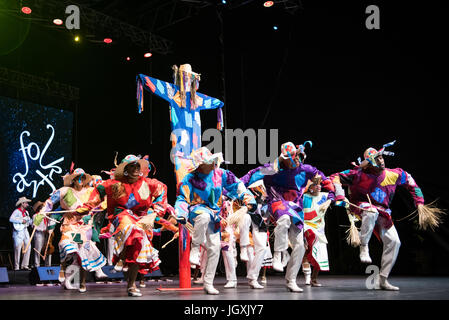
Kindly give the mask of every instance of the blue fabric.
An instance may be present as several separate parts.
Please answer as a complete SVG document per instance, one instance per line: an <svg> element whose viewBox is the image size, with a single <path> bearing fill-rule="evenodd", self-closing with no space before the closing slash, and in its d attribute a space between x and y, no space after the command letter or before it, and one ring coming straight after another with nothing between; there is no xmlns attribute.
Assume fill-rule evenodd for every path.
<svg viewBox="0 0 449 320"><path fill-rule="evenodd" d="M171 128L177 139L174 154L178 151L182 152L186 156L190 155L191 151L198 149L201 145L201 125L199 117L195 117L194 113L204 110L222 108L224 104L221 100L196 92L196 96L201 98L196 109L191 108L190 96L190 92L186 92L186 106L184 109L179 103L179 87L171 83L163 81L141 74L137 75L138 90L137 94L139 113L143 110L143 95L141 91L143 88L169 102L170 106L171 120ZM183 135L189 139L182 139Z"/></svg>

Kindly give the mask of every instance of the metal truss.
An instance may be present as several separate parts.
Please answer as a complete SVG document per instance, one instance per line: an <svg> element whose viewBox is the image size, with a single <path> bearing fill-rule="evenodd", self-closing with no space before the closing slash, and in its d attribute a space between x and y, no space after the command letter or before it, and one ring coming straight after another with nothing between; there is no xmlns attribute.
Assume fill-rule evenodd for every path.
<svg viewBox="0 0 449 320"><path fill-rule="evenodd" d="M70 101L75 101L79 100L79 88L64 84L58 82L47 78L40 77L1 67L0 68L0 83L21 89L30 90L45 95L64 99Z"/></svg>

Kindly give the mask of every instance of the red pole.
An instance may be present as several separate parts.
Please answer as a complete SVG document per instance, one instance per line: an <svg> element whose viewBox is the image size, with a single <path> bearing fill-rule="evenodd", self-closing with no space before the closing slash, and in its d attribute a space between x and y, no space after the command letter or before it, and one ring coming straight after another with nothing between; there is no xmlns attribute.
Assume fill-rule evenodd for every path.
<svg viewBox="0 0 449 320"><path fill-rule="evenodd" d="M190 252L190 235L186 227L179 223L179 242L178 240L179 248L179 288L191 288L191 268L189 260Z"/></svg>

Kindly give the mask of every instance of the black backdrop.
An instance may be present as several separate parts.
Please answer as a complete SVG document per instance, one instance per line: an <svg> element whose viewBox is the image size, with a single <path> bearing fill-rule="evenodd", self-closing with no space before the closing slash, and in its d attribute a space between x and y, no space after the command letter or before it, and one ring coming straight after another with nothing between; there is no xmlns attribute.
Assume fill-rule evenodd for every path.
<svg viewBox="0 0 449 320"><path fill-rule="evenodd" d="M157 167L157 177L168 185L170 204L175 202L173 166L168 157L171 145L167 102L145 93L145 111L139 116L135 101L135 74L142 73L171 82L171 65L190 63L195 71L203 74L199 91L225 101L226 128L279 129L279 145L285 141L302 142L312 139L313 147L307 150L307 161L327 174L346 169L370 146L380 148L385 142L398 141L392 149L397 155L386 159L387 167L400 167L411 173L422 189L427 203L439 198L439 206L449 208L446 163L448 156L446 138L447 118L444 113L447 103L447 58L445 15L447 4L440 0L429 3L402 1L382 1L301 1L304 8L293 15L278 9L267 11L256 1L234 10L221 9L224 33L220 34L220 24L215 7L205 8L199 15L162 30L161 35L176 42L174 53L164 56L155 54L149 59L142 58L143 50L119 42L110 47L82 41L76 46L68 35L32 25L25 41L16 49L0 58L0 65L32 74L50 76L58 81L79 87L81 95L75 124L74 157L76 165L93 174L112 167L114 152L119 151L119 160L128 154L148 154ZM393 274L448 274L447 264L449 259L448 226L446 221L435 233L417 230L415 222L405 220L395 223L403 244ZM348 247L344 241L347 219L343 213L335 209L328 213L327 226L331 273L364 273L356 249ZM414 209L409 195L399 189L392 205L394 219L399 219L411 213ZM379 6L381 19L380 30L367 30L365 26L365 7L371 3ZM162 267L166 273L176 273L176 249L174 245L161 251ZM203 129L216 126L216 112L202 112ZM240 177L255 165L228 165L227 167ZM373 258L379 264L380 244L372 241ZM169 239L168 234L154 244L159 246ZM220 47L220 35L224 40L224 48Z"/></svg>

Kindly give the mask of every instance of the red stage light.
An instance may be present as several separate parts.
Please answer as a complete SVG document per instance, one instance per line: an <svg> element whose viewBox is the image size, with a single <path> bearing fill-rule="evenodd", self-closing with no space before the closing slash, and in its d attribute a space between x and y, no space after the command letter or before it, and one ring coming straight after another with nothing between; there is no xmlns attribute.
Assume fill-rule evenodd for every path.
<svg viewBox="0 0 449 320"><path fill-rule="evenodd" d="M111 43L112 43L112 39L108 38L106 38L105 37L104 42L108 44Z"/></svg>
<svg viewBox="0 0 449 320"><path fill-rule="evenodd" d="M24 14L31 14L32 10L28 7L22 7L21 10Z"/></svg>
<svg viewBox="0 0 449 320"><path fill-rule="evenodd" d="M60 19L54 19L53 22L55 25L62 25L63 23L64 22Z"/></svg>
<svg viewBox="0 0 449 320"><path fill-rule="evenodd" d="M153 56L152 55L152 53L148 53L150 52L144 54L145 59L146 58Z"/></svg>
<svg viewBox="0 0 449 320"><path fill-rule="evenodd" d="M127 57L126 60L129 61L130 61L130 57Z"/></svg>
<svg viewBox="0 0 449 320"><path fill-rule="evenodd" d="M264 7L270 7L274 5L274 2L272 1L267 1L265 2L264 3Z"/></svg>

